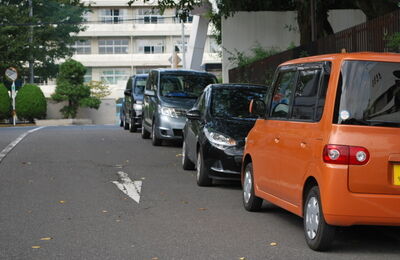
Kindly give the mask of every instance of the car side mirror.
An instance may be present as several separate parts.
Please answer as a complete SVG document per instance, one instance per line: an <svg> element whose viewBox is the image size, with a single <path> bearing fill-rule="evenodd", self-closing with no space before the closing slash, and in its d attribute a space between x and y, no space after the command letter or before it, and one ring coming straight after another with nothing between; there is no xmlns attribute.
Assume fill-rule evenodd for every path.
<svg viewBox="0 0 400 260"><path fill-rule="evenodd" d="M144 94L148 96L155 96L155 91L151 90L145 90L145 93Z"/></svg>
<svg viewBox="0 0 400 260"><path fill-rule="evenodd" d="M201 118L201 112L199 110L195 109L193 109L189 110L186 114L186 117L191 120L200 120Z"/></svg>
<svg viewBox="0 0 400 260"><path fill-rule="evenodd" d="M124 91L124 95L127 96L131 96L132 92L132 90L131 89L127 89Z"/></svg>
<svg viewBox="0 0 400 260"><path fill-rule="evenodd" d="M262 118L265 117L266 111L266 105L264 102L264 101L257 99L252 99L249 106L249 112L252 114Z"/></svg>

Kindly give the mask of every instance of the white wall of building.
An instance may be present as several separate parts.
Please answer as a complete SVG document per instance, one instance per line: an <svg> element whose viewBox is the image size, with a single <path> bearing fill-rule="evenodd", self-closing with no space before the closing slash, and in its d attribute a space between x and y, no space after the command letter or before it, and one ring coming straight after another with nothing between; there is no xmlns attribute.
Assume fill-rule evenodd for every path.
<svg viewBox="0 0 400 260"><path fill-rule="evenodd" d="M237 65L228 59L237 51L248 54L252 53L250 49L258 43L262 46L268 48L277 48L283 51L292 45L299 46L300 38L296 17L297 15L295 11L281 12L261 11L263 12L237 12L234 16L222 21L222 59L223 81L229 83L228 71ZM335 32L343 30L366 21L365 15L359 10L331 10L328 18Z"/></svg>

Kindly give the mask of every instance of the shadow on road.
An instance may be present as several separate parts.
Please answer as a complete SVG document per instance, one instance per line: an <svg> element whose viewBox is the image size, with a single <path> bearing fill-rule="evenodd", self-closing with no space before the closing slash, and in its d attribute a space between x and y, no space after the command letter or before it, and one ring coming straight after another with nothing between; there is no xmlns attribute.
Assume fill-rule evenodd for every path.
<svg viewBox="0 0 400 260"><path fill-rule="evenodd" d="M337 227L337 230L334 243L330 252L343 254L350 253L363 253L367 252L373 254L377 254L377 259L379 258L378 254L392 254L396 255L400 254L400 227L386 226L353 226L351 227ZM303 219L279 207L264 201L263 207L259 213L266 214L280 220L283 225L290 225L293 230L298 230L299 232L303 232Z"/></svg>

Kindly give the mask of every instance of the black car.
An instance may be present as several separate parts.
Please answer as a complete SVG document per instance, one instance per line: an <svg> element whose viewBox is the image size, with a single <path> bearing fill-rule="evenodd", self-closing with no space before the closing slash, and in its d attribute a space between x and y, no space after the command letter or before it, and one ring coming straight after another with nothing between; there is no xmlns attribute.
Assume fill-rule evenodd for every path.
<svg viewBox="0 0 400 260"><path fill-rule="evenodd" d="M197 101L191 110L186 113L187 119L183 132L184 138L182 152L182 165L184 170L197 169L197 184L200 186L207 186L212 184L212 179L240 180L240 173L241 163L246 136L254 124L256 119L254 115L249 113L249 104L252 99L263 99L267 92L267 87L259 85L237 84L212 84L207 87Z"/></svg>
<svg viewBox="0 0 400 260"><path fill-rule="evenodd" d="M121 121L120 125L124 127L125 130L130 130L130 132L136 132L138 127L141 127L142 123L142 111L144 94L144 90L148 76L147 74L138 74L129 78L124 93L125 97L122 105L120 117Z"/></svg>

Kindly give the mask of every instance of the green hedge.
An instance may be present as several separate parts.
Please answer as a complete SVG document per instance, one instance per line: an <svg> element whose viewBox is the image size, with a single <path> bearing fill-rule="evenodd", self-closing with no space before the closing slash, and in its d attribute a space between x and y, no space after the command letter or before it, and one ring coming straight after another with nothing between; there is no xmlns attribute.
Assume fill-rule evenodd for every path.
<svg viewBox="0 0 400 260"><path fill-rule="evenodd" d="M11 117L12 105L11 99L8 92L7 88L3 85L5 84L0 83L0 120L7 119L8 119Z"/></svg>
<svg viewBox="0 0 400 260"><path fill-rule="evenodd" d="M35 118L42 119L46 117L47 103L44 95L40 88L36 85L30 84L25 84L18 92L16 98L16 111L18 118L32 122L33 122Z"/></svg>

